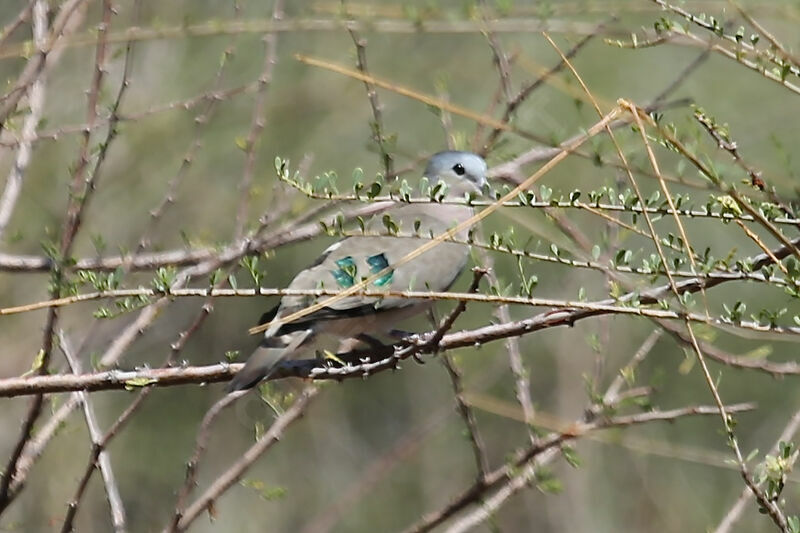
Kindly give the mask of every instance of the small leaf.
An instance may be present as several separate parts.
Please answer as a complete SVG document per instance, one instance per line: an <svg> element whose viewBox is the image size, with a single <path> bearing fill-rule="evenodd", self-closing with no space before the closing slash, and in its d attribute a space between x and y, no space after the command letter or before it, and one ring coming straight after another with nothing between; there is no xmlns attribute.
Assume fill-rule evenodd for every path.
<svg viewBox="0 0 800 533"><path fill-rule="evenodd" d="M125 381L125 389L130 391L135 388L139 388L144 387L157 382L158 380L153 378L139 377L140 378L135 378Z"/></svg>

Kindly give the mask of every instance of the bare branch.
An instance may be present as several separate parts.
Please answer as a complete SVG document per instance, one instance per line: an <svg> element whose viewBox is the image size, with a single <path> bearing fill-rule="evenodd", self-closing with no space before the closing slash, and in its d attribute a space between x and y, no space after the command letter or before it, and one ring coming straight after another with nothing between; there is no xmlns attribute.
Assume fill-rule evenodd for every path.
<svg viewBox="0 0 800 533"><path fill-rule="evenodd" d="M32 142L39 124L45 100L45 90L46 84L44 68L38 68L37 72L28 89L28 97L30 110L23 123L20 142L17 151L16 159L7 179L5 188L0 199L0 238L1 238L11 218L22 188L22 184L32 155ZM29 59L29 63L41 61L46 54L46 40L48 28L47 13L47 2L43 0L35 0L32 7L34 43L38 52Z"/></svg>
<svg viewBox="0 0 800 533"><path fill-rule="evenodd" d="M105 448L105 444L93 406L88 394L84 392L77 392L84 409L84 415L92 444L92 458L90 462L100 470L111 511L112 524L115 532L121 533L127 530L124 507L112 468L109 453ZM62 526L62 533L72 532L74 528L73 522L78 510L83 495L90 479L90 474L84 474L68 506L67 513ZM81 375L80 363L72 351L69 341L63 331L58 331L59 345L74 375Z"/></svg>
<svg viewBox="0 0 800 533"><path fill-rule="evenodd" d="M383 123L382 108L379 97L374 85L369 79L365 78L364 82L373 117L373 121L370 123L374 140L378 148L382 161L386 178L389 179L395 175L393 157L387 144L387 139ZM348 27L348 31L356 48L356 66L359 71L367 77L370 76L367 64L366 49L366 39L361 38L356 30L352 27Z"/></svg>
<svg viewBox="0 0 800 533"><path fill-rule="evenodd" d="M165 529L165 531L185 531L198 516L205 511L211 512L215 501L244 475L244 474L272 445L276 443L288 426L303 415L309 403L318 393L318 389L313 386L308 386L294 404L285 411L272 425L269 430L248 449L244 453L241 458L215 480L201 496L181 513L180 520L172 527Z"/></svg>
<svg viewBox="0 0 800 533"><path fill-rule="evenodd" d="M527 479L522 480L525 474L519 475L519 470L546 451L583 436L595 430L616 427L624 427L657 421L673 421L680 418L693 415L711 416L719 414L717 406L694 406L664 411L654 411L631 415L597 419L591 422L575 422L560 432L552 434L517 454L510 464L499 468L491 472L484 483L476 483L459 493L448 505L437 511L425 515L419 522L407 529L406 533L421 533L430 531L467 507L481 504L487 493L493 492L497 497L488 508L482 506L473 514L463 518L462 526L454 525L455 531L463 531L462 527L485 521L488 516L511 495L527 485ZM729 412L741 412L755 409L754 404L736 404L727 406Z"/></svg>
<svg viewBox="0 0 800 533"><path fill-rule="evenodd" d="M183 516L191 492L197 484L197 471L199 467L199 462L207 446L211 425L218 415L237 400L250 391L246 390L228 394L219 399L205 414L197 433L195 449L190 459L186 465L185 481L179 491L170 531L175 531Z"/></svg>
<svg viewBox="0 0 800 533"><path fill-rule="evenodd" d="M249 201L252 187L253 177L255 171L256 147L259 138L265 124L266 93L273 77L274 68L277 63L277 33L269 32L264 36L265 50L265 57L261 75L258 80L255 102L250 130L245 143L245 165L242 179L239 186L240 194L240 199L235 222L234 238L238 239L242 236L247 218ZM276 0L273 6L272 20L279 21L283 18L283 0Z"/></svg>

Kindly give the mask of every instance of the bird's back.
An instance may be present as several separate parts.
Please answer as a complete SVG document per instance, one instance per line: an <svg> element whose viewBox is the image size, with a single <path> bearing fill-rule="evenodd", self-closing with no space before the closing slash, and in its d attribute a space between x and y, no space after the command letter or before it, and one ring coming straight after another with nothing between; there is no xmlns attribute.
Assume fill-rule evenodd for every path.
<svg viewBox="0 0 800 533"><path fill-rule="evenodd" d="M473 210L467 206L443 205L435 217L429 210L421 209L419 204L405 204L386 213L397 226L396 236L388 237L373 234L387 234L386 224L380 215L366 224L366 236L350 236L329 247L312 266L299 273L289 285L289 289L313 289L320 288L338 290L346 289L379 272L386 271L365 288L371 291L445 291L451 286L466 265L469 248L464 244L443 242L407 262L398 264L403 258L428 242L432 236L438 236L472 215ZM420 302L406 298L354 295L340 300L303 318L303 322L330 319L339 319L410 306ZM277 316L284 316L330 297L326 296L284 296Z"/></svg>

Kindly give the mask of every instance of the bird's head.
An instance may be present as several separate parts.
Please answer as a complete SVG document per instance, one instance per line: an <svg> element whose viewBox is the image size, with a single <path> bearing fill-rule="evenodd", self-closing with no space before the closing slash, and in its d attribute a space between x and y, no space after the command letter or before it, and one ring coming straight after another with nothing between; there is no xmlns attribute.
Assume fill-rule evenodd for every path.
<svg viewBox="0 0 800 533"><path fill-rule="evenodd" d="M443 151L433 155L429 161L424 174L428 178L434 183L441 180L447 183L453 193L459 194L469 191L481 193L487 184L487 165L483 158L473 153L464 151Z"/></svg>

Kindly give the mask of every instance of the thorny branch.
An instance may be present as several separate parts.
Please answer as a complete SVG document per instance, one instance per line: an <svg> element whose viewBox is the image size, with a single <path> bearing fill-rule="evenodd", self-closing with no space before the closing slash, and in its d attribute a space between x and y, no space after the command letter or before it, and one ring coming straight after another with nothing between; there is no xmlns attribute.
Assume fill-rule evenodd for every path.
<svg viewBox="0 0 800 533"><path fill-rule="evenodd" d="M245 209L239 210L235 243L224 249L191 249L143 254L141 249L131 255L95 258L79 258L74 266L66 262L80 222L85 203L91 194L108 146L113 139L116 122L128 119L117 111L127 82L127 57L123 84L109 118L98 115L97 93L102 83L104 47L121 40L120 36L110 33L107 23L111 15L110 2L104 1L103 24L91 41L97 45L93 82L89 92L89 109L87 123L76 128L84 140L73 177L76 183L83 181L85 194L70 205L70 213L61 244L62 257L53 258L0 254L0 270L24 272L55 272L57 276L78 269L113 270L121 266L131 270L149 270L168 265L185 267L168 290L126 289L60 298L58 278L50 301L0 310L0 315L32 309L49 308L43 344L44 364L32 377L0 380L0 396L15 396L29 394L37 396L24 426L22 438L18 442L0 485L0 511L5 508L24 483L28 471L68 413L79 405L83 405L93 444L90 461L63 526L65 531L70 530L83 492L97 462L103 476L110 501L115 483L109 483L103 464L106 457L104 448L149 392L158 387L190 383L204 383L228 380L241 366L237 364L220 364L203 367L189 366L127 371L112 370L82 374L73 370L74 374L46 375L47 361L53 348L51 334L57 327L56 307L93 299L135 294L154 299L111 345L102 358L104 369L114 365L134 340L142 335L159 314L173 299L184 296L206 297L206 302L197 318L174 345L167 362L172 361L190 334L198 328L210 311L212 298L226 296L247 296L287 293L278 289L242 290L217 287L212 290L187 287L189 282L219 267L229 265L245 255L257 253L319 234L319 228L314 225L298 225L299 218L276 230L265 222L255 231L243 237L241 212L246 212L246 197L241 198ZM399 361L424 353L443 352L459 347L483 343L498 339L511 340L526 333L561 325L571 325L584 318L606 314L633 314L652 317L666 331L683 342L693 345L708 378L704 357L743 368L752 368L776 374L799 374L800 368L795 362L779 363L733 356L713 346L698 341L692 329L691 320L730 328L783 333L799 333L800 329L791 327L764 327L757 323L733 323L686 311L658 310L634 307L658 303L671 295L678 297L691 292L702 292L719 284L736 279L751 279L785 286L794 282L789 278L787 268L781 261L793 253L799 256L800 239L787 238L777 226L781 224L797 227L798 223L787 204L770 189L770 200L784 208L785 216L767 219L734 190L731 195L746 213L734 216L729 213L683 212L672 204L667 208L592 205L576 201L554 206L552 202L534 202L530 207L541 207L552 213L553 207L583 209L590 212L602 210L643 214L653 241L658 248L658 237L650 221L650 215L671 214L683 233L681 220L676 217L704 217L735 220L759 246L763 253L750 259L751 272L732 270L723 272L699 273L685 232L682 239L690 250L689 257L692 263L692 272L679 272L666 268L657 274L668 276L669 284L640 292L632 291L620 297L596 302L496 297L474 294L472 290L465 294L453 293L446 295L405 293L405 297L452 299L459 301L457 307L439 328L400 344L367 351L349 352L338 356L346 363L342 367L323 365L315 360L285 362L275 377L299 376L317 379L339 379L368 376L379 371L398 368ZM747 405L725 406L716 392L714 384L710 384L718 404L714 407L685 408L663 413L644 413L640 415L605 417L594 410L593 416L540 440L533 439L527 449L516 456L512 465L490 472L474 420L470 424L469 405L458 399L470 432L480 474L474 486L444 510L426 518L440 523L468 505L481 502L481 507L463 517L452 527L452 531L461 531L486 520L490 515L498 510L508 496L525 487L533 475L533 470L527 475L532 460L541 459L565 442L596 429L659 420L668 420L693 414L721 414L733 439L726 414L751 407ZM496 40L495 33L509 31L510 26L484 19L485 24L459 25L445 21L441 27L424 23L415 28L404 21L372 21L367 25L358 21L345 21L343 26L331 26L329 21L320 21L315 25L305 21L286 21L274 16L266 25L255 26L233 25L229 27L203 28L196 26L152 30L133 28L123 36L130 44L133 39L148 39L184 35L258 31L273 36L282 31L293 31L300 27L313 31L327 31L344 27L351 32L357 47L361 80L374 95L375 81L368 73L356 29L385 32L476 31L485 27L498 64L501 84L507 103L507 115L501 122L483 121L494 128L493 135L517 129L508 125L516 98L519 105L530 93L531 86L525 87L516 97L512 96L508 61L503 65L501 60L506 57ZM169 530L177 531L186 529L205 509L213 516L215 502L223 492L233 485L262 453L272 446L286 426L302 414L308 402L316 393L316 389L309 387L299 401L276 422L267 434L250 449L244 457L219 477L197 501L189 505L188 498L196 482L196 469L206 444L211 422L220 409L212 409L199 427L196 452L188 465L185 484L179 495L174 518ZM23 133L20 140L7 144L16 148L19 165L11 171L22 177L26 164L24 156L37 140L46 138L51 132L36 133L34 90L43 79L45 61L63 32L63 19L54 18L49 42L37 42L26 68L8 93L0 99L0 113L5 119L16 108L22 95L29 93L31 102L28 118L34 126L34 132ZM507 313L500 315L501 324L494 324L468 331L449 333L456 318L468 301L549 306L555 309L513 323ZM104 436L93 430L87 391L122 389L140 389L140 395ZM202 102L217 102L236 94L257 91L257 101L250 138L257 135L259 98L264 85L262 76L257 82L227 91L208 93L175 106L188 108ZM30 431L42 408L42 393L77 390L33 436ZM735 144L720 136L720 129L713 126L706 128L719 144L749 176L754 185L764 184L761 174L742 159ZM521 166L560 153L561 147L549 150L536 148L495 171L497 175L507 172L521 173ZM748 51L773 62L780 58L796 62L789 52L768 32L740 9L740 14L764 37L772 43L775 53L771 56L760 51ZM99 153L97 163L91 172L87 171L90 160L86 151L92 131L104 125L109 125L109 131ZM0 34L0 48L11 32L31 16L36 27L36 8L47 4L38 0L32 0ZM569 59L593 36L608 31L598 26L592 33L587 25L578 25L587 37L571 51L562 55L562 61L548 76L569 64ZM782 246L772 249L751 230L742 221L759 223L781 242ZM598 262L568 260L558 256L541 255L543 260L574 266L582 266L608 272L609 267ZM0 201L0 235L13 208L14 194L9 193L8 199L12 209L5 208L6 194ZM623 380L618 376L609 388L603 402L609 404L626 393L618 394ZM659 335L654 332L637 352L631 364L636 364L650 349ZM376 136L384 158L387 174L391 174L392 159L381 142L384 138L378 126ZM774 264L782 269L787 278L782 279L755 271ZM461 395L460 379L455 367L449 367L457 398ZM708 46L697 62L703 61L710 51L727 54L731 51L708 45L710 41L699 43ZM667 197L672 199L664 182L669 177L662 176L657 168L650 176L658 179ZM380 124L380 104L369 95L375 121ZM246 166L251 169L255 141L249 142ZM780 514L762 501L763 505L780 526ZM746 483L758 494L739 455ZM76 8L82 1L67 1L62 6L62 11ZM685 322L685 329L663 320L667 318ZM536 258L524 250L515 250L519 257ZM361 212L380 211L380 207L364 206ZM702 161L695 161L689 160L703 173ZM527 139L535 138L530 132L518 130ZM514 372L520 377L524 369L514 367ZM689 14L688 19L695 24L701 22ZM659 249L662 261L666 266L666 255ZM748 60L736 57L737 61L746 65ZM630 170L626 163L615 168ZM124 529L124 511L119 529ZM664 2L657 3L679 12ZM243 188L247 180L248 172L246 168ZM494 139L489 139L487 146L492 146ZM476 273L474 289L480 276ZM424 521L421 530L428 530ZM520 398L523 409L527 403ZM630 122L620 122L612 125L622 125ZM729 516L736 518L733 509ZM529 29L531 21L524 21ZM10 178L6 186L14 184ZM71 44L80 44L80 38ZM560 23L554 20L549 26ZM518 472L523 467L525 475ZM690 39L700 40L689 34ZM615 264L613 270L621 270Z"/></svg>
<svg viewBox="0 0 800 533"><path fill-rule="evenodd" d="M624 307L619 306L637 297L640 305L657 303L671 291L669 284L638 292L632 292L620 297L587 304L583 302L566 302L579 308L558 308L562 301L537 299L541 305L557 308L527 319L489 326L470 331L445 335L438 344L440 351L517 336L552 327L573 324L579 320L608 313L625 312L636 315L651 315L667 318L680 318L684 316L672 311ZM222 365L218 367L208 367L196 375L179 369L157 369L126 373L115 370L85 375L79 378L74 376L35 376L24 378L9 378L0 380L0 396L75 390L104 390L125 388L126 382L135 383L140 379L153 380L159 385L220 381L230 379L234 366ZM316 360L285 362L274 377L299 376L335 379L372 374L377 371L395 368L398 361L390 345L380 351L372 350L339 355L343 360L353 362L353 367L333 368L320 368ZM723 283L725 279L694 278L674 283L679 294L709 289ZM741 360L744 368L759 368L771 373L798 373L799 369L792 363L765 365L760 361ZM750 258L754 271L772 263L773 259L765 253ZM791 254L788 247L779 247L772 251L772 256L780 260ZM484 295L460 294L453 299L477 299ZM212 294L209 289L196 289L197 297ZM722 362L734 365L738 363L722 353ZM244 290L237 293L255 295L260 290ZM413 297L427 297L431 293L420 292ZM697 315L699 321L707 320L704 315ZM452 293L442 293L441 296L453 297ZM800 238L795 242L800 246ZM520 301L531 301L526 298Z"/></svg>
<svg viewBox="0 0 800 533"><path fill-rule="evenodd" d="M373 119L370 123L374 140L378 148L383 165L386 178L389 179L395 175L394 166L394 159L392 154L388 145L388 140L383 122L383 108L374 84L370 80L365 78L363 82L366 89L368 100L372 111ZM367 64L366 48L367 40L362 38L354 28L347 28L356 49L356 66L358 70L366 76L370 76Z"/></svg>
<svg viewBox="0 0 800 533"><path fill-rule="evenodd" d="M468 506L480 503L484 495L500 487L516 478L516 472L542 453L596 430L617 427L623 427L656 421L669 421L692 415L718 415L718 408L714 406L695 406L665 411L655 411L626 416L600 417L593 421L585 422L577 421L560 432L548 436L517 454L510 463L489 473L483 482L477 482L460 493L445 507L435 512L425 515L420 522L406 530L407 533L421 533L431 530ZM727 406L729 412L740 412L754 409L753 404L737 404Z"/></svg>
<svg viewBox="0 0 800 533"><path fill-rule="evenodd" d="M265 124L266 93L272 81L274 69L277 62L277 33L269 32L264 36L265 50L265 57L262 72L257 81L257 89L251 127L244 145L245 157L245 164L241 182L239 186L240 194L240 199L235 222L234 238L238 239L242 236L247 218L249 202L255 169L257 143ZM283 0L278 0L274 3L272 19L278 22L283 16Z"/></svg>

